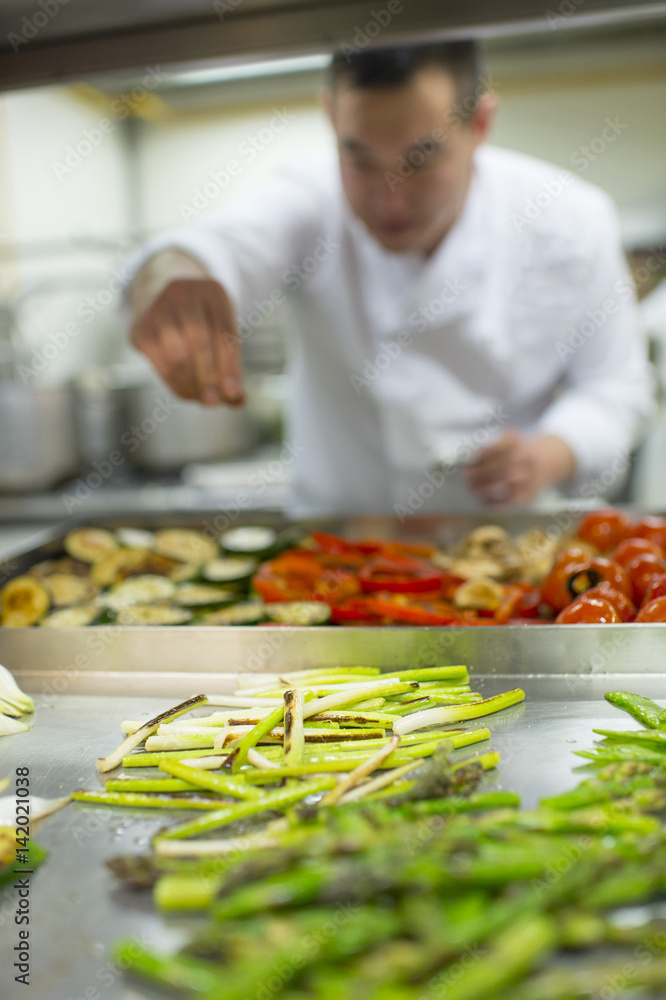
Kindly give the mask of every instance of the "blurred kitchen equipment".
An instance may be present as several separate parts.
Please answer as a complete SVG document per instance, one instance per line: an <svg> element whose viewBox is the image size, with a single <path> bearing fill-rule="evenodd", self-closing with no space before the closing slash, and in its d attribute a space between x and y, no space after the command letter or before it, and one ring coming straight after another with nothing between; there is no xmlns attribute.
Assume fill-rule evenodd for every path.
<svg viewBox="0 0 666 1000"><path fill-rule="evenodd" d="M128 415L125 432L121 435L120 442L130 461L141 468L157 472L177 469L186 463L233 458L247 453L257 446L262 436L260 424L248 405L238 408L227 406L205 407L195 402L185 401L172 394L156 376L147 375L141 384L128 388Z"/></svg>
<svg viewBox="0 0 666 1000"><path fill-rule="evenodd" d="M18 492L46 489L77 470L77 456L72 394L69 386L37 384L31 380L28 348L17 323L14 308L3 302L0 306L0 491Z"/></svg>
<svg viewBox="0 0 666 1000"><path fill-rule="evenodd" d="M72 393L68 386L22 385L15 381L5 380L0 383L0 490L16 492L46 489L77 470L77 458L74 413Z"/></svg>
<svg viewBox="0 0 666 1000"><path fill-rule="evenodd" d="M127 425L127 411L128 387L119 366L91 367L84 370L73 380L79 454L82 461L89 464L97 460L107 459L110 452L119 448L120 438Z"/></svg>

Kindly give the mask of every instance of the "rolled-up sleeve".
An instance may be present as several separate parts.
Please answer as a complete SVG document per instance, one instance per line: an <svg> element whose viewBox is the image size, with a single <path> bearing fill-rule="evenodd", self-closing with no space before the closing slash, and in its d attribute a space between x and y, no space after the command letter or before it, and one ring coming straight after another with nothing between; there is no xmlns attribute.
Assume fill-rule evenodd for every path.
<svg viewBox="0 0 666 1000"><path fill-rule="evenodd" d="M576 457L577 471L571 489L577 493L587 482L602 475L602 484L612 489L614 470L618 468L618 459L626 458L637 443L654 409L654 380L647 353L647 343L635 297L634 286L622 251L617 216L609 200L600 198L597 210L587 222L591 227L592 254L595 262L587 290L574 321L558 346L565 368L561 392L538 421L536 431L558 436L567 443Z"/></svg>

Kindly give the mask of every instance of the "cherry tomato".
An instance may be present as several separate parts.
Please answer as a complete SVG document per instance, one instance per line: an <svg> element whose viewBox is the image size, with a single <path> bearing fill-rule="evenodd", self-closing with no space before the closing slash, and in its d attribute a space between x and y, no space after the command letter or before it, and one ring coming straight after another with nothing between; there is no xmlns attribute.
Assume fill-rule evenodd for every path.
<svg viewBox="0 0 666 1000"><path fill-rule="evenodd" d="M557 624L600 623L619 623L622 619L613 605L605 597L591 597L586 593L560 612L555 620Z"/></svg>
<svg viewBox="0 0 666 1000"><path fill-rule="evenodd" d="M629 518L622 512L612 509L591 512L580 521L577 533L578 538L595 546L599 552L605 553L616 547L627 535L630 525Z"/></svg>
<svg viewBox="0 0 666 1000"><path fill-rule="evenodd" d="M630 534L635 537L641 537L649 539L659 544L664 552L666 552L666 519L653 516L645 516L635 523Z"/></svg>
<svg viewBox="0 0 666 1000"><path fill-rule="evenodd" d="M624 569L613 561L600 556L585 559L573 558L571 562L558 562L542 586L542 598L557 611L563 610L573 599L603 582L607 582L615 589L627 595L631 594L631 586Z"/></svg>
<svg viewBox="0 0 666 1000"><path fill-rule="evenodd" d="M626 571L631 583L631 593L634 603L640 607L649 585L655 577L664 574L666 570L666 562L650 553L644 553L638 555L627 564Z"/></svg>
<svg viewBox="0 0 666 1000"><path fill-rule="evenodd" d="M666 596L666 573L653 577L645 593L642 606L644 606L649 602L658 598Z"/></svg>
<svg viewBox="0 0 666 1000"><path fill-rule="evenodd" d="M590 557L581 548L573 547L563 551L558 557L551 571L544 581L541 588L541 595L543 600L557 611L561 610L569 604L574 596L568 588L568 581L573 574L589 565Z"/></svg>
<svg viewBox="0 0 666 1000"><path fill-rule="evenodd" d="M642 553L649 552L660 558L664 555L663 551L658 543L651 539L639 537L631 537L623 541L619 544L612 557L615 562L624 567L634 558Z"/></svg>
<svg viewBox="0 0 666 1000"><path fill-rule="evenodd" d="M637 622L666 622L666 596L661 596L644 604L640 610L635 620Z"/></svg>
<svg viewBox="0 0 666 1000"><path fill-rule="evenodd" d="M607 582L602 582L601 584L585 592L585 597L601 597L609 601L615 608L623 622L633 621L636 615L636 607L628 596L624 593L616 589Z"/></svg>

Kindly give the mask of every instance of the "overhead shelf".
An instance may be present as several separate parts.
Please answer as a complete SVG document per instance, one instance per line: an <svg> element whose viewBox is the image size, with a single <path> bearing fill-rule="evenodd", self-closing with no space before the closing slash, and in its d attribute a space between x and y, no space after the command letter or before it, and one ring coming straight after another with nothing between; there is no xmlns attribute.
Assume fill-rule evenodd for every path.
<svg viewBox="0 0 666 1000"><path fill-rule="evenodd" d="M553 0L550 9L540 0L473 0L465 5L453 0L373 0L184 0L27 0L5 0L0 9L0 87L6 89L66 82L108 72L138 72L152 65L175 67L198 63L307 53L347 46L349 51L374 44L433 37L487 36L507 33L567 31L596 24L660 20L666 17L666 3L659 0Z"/></svg>

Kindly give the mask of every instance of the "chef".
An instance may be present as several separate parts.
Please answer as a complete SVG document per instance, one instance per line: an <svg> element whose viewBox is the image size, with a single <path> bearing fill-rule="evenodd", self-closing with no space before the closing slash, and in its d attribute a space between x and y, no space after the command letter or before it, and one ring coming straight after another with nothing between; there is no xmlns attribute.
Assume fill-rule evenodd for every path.
<svg viewBox="0 0 666 1000"><path fill-rule="evenodd" d="M455 42L336 54L324 102L337 140L337 156L314 157L285 165L270 181L217 214L151 240L131 264L134 277L128 293L133 340L177 395L209 405L244 403L241 346L283 304L289 309L291 392L286 423L293 461L295 515L392 511L400 516L491 504L532 502L554 489L591 496L621 486L628 455L652 406L652 385L631 282L621 250L615 210L608 196L563 169L486 144L497 99L483 87L474 43Z"/></svg>

